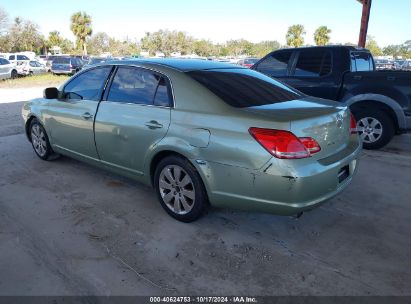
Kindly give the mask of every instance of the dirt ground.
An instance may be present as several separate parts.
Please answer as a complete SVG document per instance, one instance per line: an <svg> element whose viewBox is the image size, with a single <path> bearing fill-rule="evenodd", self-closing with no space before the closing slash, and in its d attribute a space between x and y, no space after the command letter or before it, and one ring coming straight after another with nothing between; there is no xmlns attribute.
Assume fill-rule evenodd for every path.
<svg viewBox="0 0 411 304"><path fill-rule="evenodd" d="M259 295L411 295L411 205L410 201L411 161L411 135L401 135L383 151L365 151L361 158L359 173L347 190L321 207L305 214L299 219L263 214L217 209L211 209L208 214L198 221L190 224L183 224L172 219L163 211L152 190L128 180L65 157L51 162L45 162L36 157L24 135L20 114L21 102L9 103L2 101L0 108L0 295Z"/></svg>

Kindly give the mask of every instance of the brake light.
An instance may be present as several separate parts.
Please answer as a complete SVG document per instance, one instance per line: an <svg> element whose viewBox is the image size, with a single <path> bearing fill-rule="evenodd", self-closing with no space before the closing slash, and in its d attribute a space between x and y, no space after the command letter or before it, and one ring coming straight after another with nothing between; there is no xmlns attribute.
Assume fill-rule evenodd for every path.
<svg viewBox="0 0 411 304"><path fill-rule="evenodd" d="M321 151L321 147L319 145L313 138L309 137L300 137L299 139L303 144L305 147L310 153L311 154L317 153L317 152Z"/></svg>
<svg viewBox="0 0 411 304"><path fill-rule="evenodd" d="M313 154L319 152L321 149L318 143L313 138L307 137L299 138L289 131L269 129L257 128L253 127L249 129L250 133L269 153L278 158L285 159L293 159L308 158Z"/></svg>
<svg viewBox="0 0 411 304"><path fill-rule="evenodd" d="M358 130L357 132L357 125L356 120L353 114L351 112L350 114L350 133L353 134L357 134Z"/></svg>

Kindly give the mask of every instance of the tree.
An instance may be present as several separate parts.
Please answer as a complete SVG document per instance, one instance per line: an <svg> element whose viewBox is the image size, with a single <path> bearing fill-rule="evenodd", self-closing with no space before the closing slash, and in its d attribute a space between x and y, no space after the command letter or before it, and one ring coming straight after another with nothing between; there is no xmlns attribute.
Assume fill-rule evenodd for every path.
<svg viewBox="0 0 411 304"><path fill-rule="evenodd" d="M83 54L87 56L87 48L86 41L87 37L91 36L92 32L92 28L91 25L92 21L91 16L88 15L84 12L77 12L71 16L71 30L75 36L76 36L78 45L83 49Z"/></svg>
<svg viewBox="0 0 411 304"><path fill-rule="evenodd" d="M0 35L4 32L5 32L8 26L8 16L7 12L0 8Z"/></svg>
<svg viewBox="0 0 411 304"><path fill-rule="evenodd" d="M101 54L105 52L109 52L110 46L110 38L108 34L104 32L99 32L95 34L88 40L88 44L90 49L90 53L97 55Z"/></svg>
<svg viewBox="0 0 411 304"><path fill-rule="evenodd" d="M211 56L215 56L217 54L217 50L215 46L213 45L211 41L207 40L195 40L194 43L193 47L194 49L194 53L200 56L207 57Z"/></svg>
<svg viewBox="0 0 411 304"><path fill-rule="evenodd" d="M322 46L327 45L330 40L330 36L328 35L332 32L331 31L328 27L324 26L321 26L315 31L314 36L314 40L317 46Z"/></svg>
<svg viewBox="0 0 411 304"><path fill-rule="evenodd" d="M14 21L8 32L2 39L2 44L1 48L3 51L10 52L31 51L40 52L44 47L45 43L44 38L40 33L37 25L30 21L17 17Z"/></svg>
<svg viewBox="0 0 411 304"><path fill-rule="evenodd" d="M179 31L160 30L152 33L146 31L146 35L141 39L141 48L148 51L151 55L155 55L156 52L162 52L165 56L169 56L172 52L179 52L182 54L187 54L193 51L194 47L193 48L194 39L183 32Z"/></svg>
<svg viewBox="0 0 411 304"><path fill-rule="evenodd" d="M381 49L378 45L376 41L373 36L368 36L367 38L366 49L367 49L371 52L373 56L379 56L383 55L383 53Z"/></svg>
<svg viewBox="0 0 411 304"><path fill-rule="evenodd" d="M279 42L277 41L264 41L257 43L253 44L252 49L250 55L258 57L262 57L271 52L280 48L281 46Z"/></svg>
<svg viewBox="0 0 411 304"><path fill-rule="evenodd" d="M45 43L47 49L51 49L52 47L56 47L56 46L61 48L61 45L63 41L63 39L58 31L51 31L53 32L49 32L49 34L48 38Z"/></svg>
<svg viewBox="0 0 411 304"><path fill-rule="evenodd" d="M304 36L306 33L303 25L298 24L296 25L289 26L286 36L287 45L293 47L299 47L303 45L304 43Z"/></svg>

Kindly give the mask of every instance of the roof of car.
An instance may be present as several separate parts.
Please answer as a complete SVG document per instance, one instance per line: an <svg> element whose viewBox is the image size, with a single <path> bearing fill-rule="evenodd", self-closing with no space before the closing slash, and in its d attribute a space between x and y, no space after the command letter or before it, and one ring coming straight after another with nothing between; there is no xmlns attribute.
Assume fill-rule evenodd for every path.
<svg viewBox="0 0 411 304"><path fill-rule="evenodd" d="M324 46L309 46L294 48L289 47L291 48L278 49L278 51L283 50L287 50L309 49L328 48L328 49L337 48L343 48L348 49L352 51L368 51L368 49L358 47L350 45L326 45Z"/></svg>
<svg viewBox="0 0 411 304"><path fill-rule="evenodd" d="M148 64L164 66L168 67L184 72L199 70L224 69L244 69L241 66L228 63L225 63L207 60L189 59L174 59L152 58L145 59L134 59L130 60L110 61L110 64L134 64L138 63L143 64Z"/></svg>

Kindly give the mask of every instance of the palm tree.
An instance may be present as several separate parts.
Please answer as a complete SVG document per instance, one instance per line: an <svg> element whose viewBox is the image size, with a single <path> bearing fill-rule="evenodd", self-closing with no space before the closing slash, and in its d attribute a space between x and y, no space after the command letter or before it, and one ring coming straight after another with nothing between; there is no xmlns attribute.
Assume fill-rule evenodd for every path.
<svg viewBox="0 0 411 304"><path fill-rule="evenodd" d="M330 40L330 36L328 35L332 32L331 31L328 27L324 26L321 26L315 31L314 36L314 40L317 46L323 46L327 44Z"/></svg>
<svg viewBox="0 0 411 304"><path fill-rule="evenodd" d="M92 34L91 22L92 22L91 16L86 14L85 12L77 12L71 16L71 29L73 33L76 37L78 42L83 50L83 54L87 56L86 38Z"/></svg>
<svg viewBox="0 0 411 304"><path fill-rule="evenodd" d="M289 26L286 36L287 45L290 46L295 47L299 47L303 45L304 43L304 37L305 33L304 26L299 24L295 25Z"/></svg>

